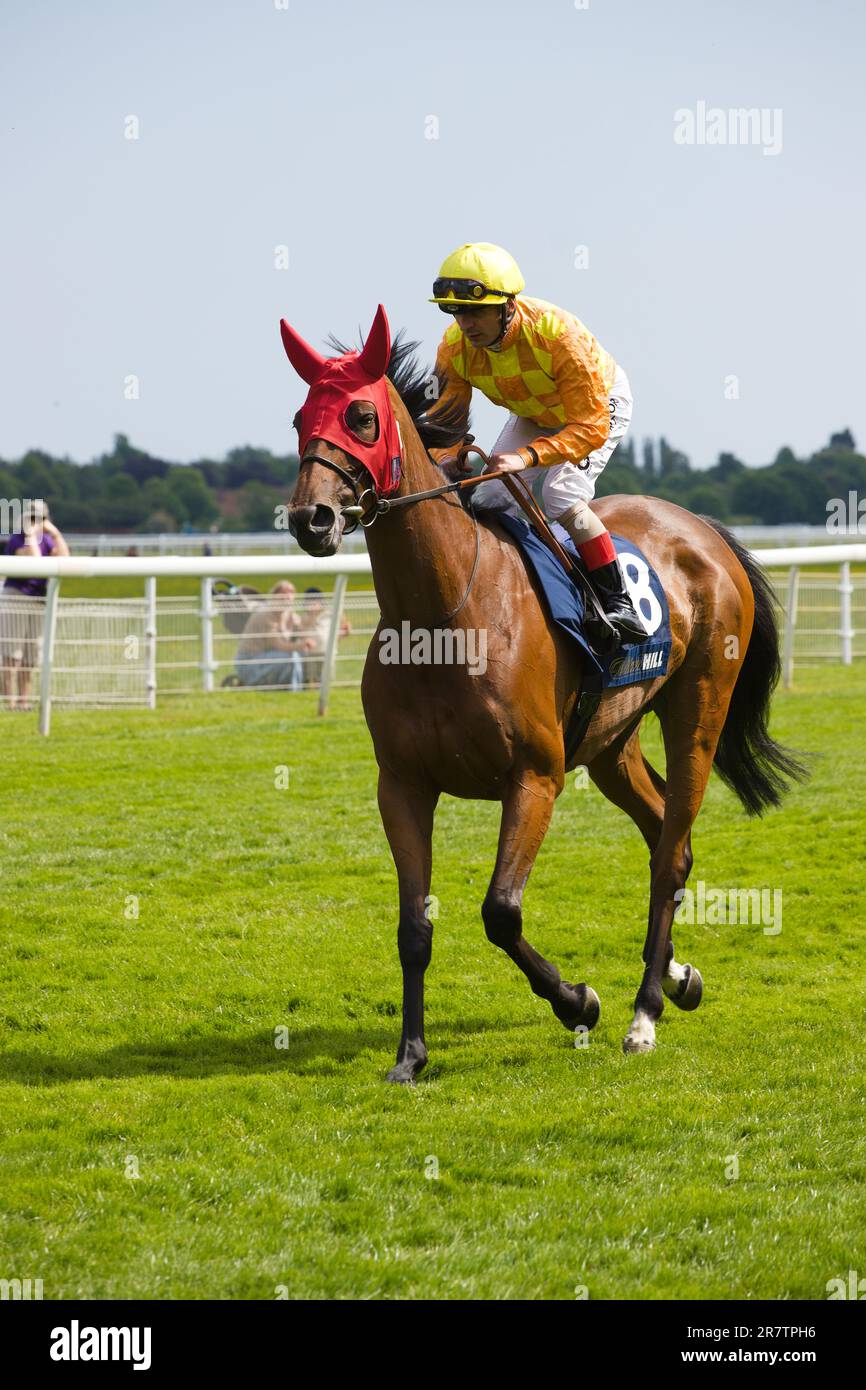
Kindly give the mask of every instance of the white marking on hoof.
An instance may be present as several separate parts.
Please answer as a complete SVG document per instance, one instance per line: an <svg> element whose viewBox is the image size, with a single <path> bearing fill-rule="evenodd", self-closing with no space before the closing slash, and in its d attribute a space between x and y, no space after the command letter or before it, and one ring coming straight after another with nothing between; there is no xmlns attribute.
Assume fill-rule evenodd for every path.
<svg viewBox="0 0 866 1390"><path fill-rule="evenodd" d="M662 981L662 987L664 994L671 998L675 996L687 973L687 966L679 964L672 958L668 966L665 976Z"/></svg>
<svg viewBox="0 0 866 1390"><path fill-rule="evenodd" d="M644 1011L638 1010L623 1044L623 1051L627 1053L645 1053L655 1048L655 1027L653 1022Z"/></svg>

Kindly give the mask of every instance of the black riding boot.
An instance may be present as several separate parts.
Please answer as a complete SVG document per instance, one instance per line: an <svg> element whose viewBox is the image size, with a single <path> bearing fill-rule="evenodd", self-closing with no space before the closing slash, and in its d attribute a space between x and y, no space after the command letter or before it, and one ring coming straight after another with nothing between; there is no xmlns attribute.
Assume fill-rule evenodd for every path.
<svg viewBox="0 0 866 1390"><path fill-rule="evenodd" d="M618 560L613 560L588 572L588 578L594 589L608 620L620 638L623 645L643 643L647 640L648 634L633 604L625 585Z"/></svg>

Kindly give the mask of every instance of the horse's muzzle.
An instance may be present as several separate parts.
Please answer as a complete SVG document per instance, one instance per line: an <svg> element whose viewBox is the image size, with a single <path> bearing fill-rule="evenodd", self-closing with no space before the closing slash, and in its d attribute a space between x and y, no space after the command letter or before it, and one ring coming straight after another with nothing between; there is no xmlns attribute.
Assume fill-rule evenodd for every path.
<svg viewBox="0 0 866 1390"><path fill-rule="evenodd" d="M332 555L338 550L342 534L342 524L334 508L322 503L310 506L301 506L292 508L289 515L289 529L291 533L306 552L317 557Z"/></svg>

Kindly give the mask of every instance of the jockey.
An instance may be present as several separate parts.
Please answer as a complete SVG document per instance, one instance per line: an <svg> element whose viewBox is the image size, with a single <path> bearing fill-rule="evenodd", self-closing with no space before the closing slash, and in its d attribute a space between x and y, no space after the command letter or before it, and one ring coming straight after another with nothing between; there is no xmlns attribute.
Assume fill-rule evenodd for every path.
<svg viewBox="0 0 866 1390"><path fill-rule="evenodd" d="M490 243L470 243L447 257L434 283L432 301L455 320L441 342L435 365L441 391L436 409L469 404L473 386L510 413L491 454L491 467L510 472L526 471L527 483L543 473L542 495L548 515L562 525L575 544L607 618L623 643L644 642L648 636L628 594L609 532L589 506L597 478L628 429L632 411L631 387L624 372L575 316L544 301L521 295L525 282L514 259L503 249ZM495 481L474 490L474 507L480 511L514 510L515 504L502 483ZM450 478L459 471L453 449L435 449L430 452Z"/></svg>

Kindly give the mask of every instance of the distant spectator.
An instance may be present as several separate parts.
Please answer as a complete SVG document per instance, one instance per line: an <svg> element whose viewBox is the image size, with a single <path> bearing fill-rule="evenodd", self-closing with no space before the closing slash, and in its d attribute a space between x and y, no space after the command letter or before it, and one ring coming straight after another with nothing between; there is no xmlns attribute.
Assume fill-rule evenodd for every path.
<svg viewBox="0 0 866 1390"><path fill-rule="evenodd" d="M304 676L302 654L310 649L310 639L300 633L300 621L294 610L296 590L291 581L280 581L272 587L270 601L258 603L247 622L239 641L236 656L236 671L241 684L248 686L279 686L297 690L301 688Z"/></svg>
<svg viewBox="0 0 866 1390"><path fill-rule="evenodd" d="M29 709L33 671L38 667L47 582L45 578L7 577L0 601L0 658L2 662L2 685L4 700L8 708ZM5 545L5 555L46 556L69 556L69 548L59 529L49 520L47 504L34 500L22 516L22 531L10 536Z"/></svg>
<svg viewBox="0 0 866 1390"><path fill-rule="evenodd" d="M306 636L310 644L303 661L305 684L320 684L322 676L331 620L331 615L325 608L323 591L313 585L304 590L302 611L299 616L300 631ZM339 635L340 639L351 634L351 623L344 615L341 620Z"/></svg>

